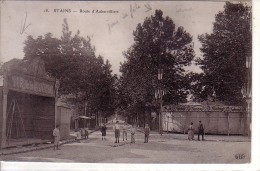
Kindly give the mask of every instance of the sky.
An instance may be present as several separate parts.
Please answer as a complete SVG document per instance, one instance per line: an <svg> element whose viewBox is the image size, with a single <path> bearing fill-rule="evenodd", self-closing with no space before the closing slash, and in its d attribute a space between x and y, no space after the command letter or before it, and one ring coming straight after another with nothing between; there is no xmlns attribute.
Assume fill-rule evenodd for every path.
<svg viewBox="0 0 260 171"><path fill-rule="evenodd" d="M96 55L100 55L109 60L112 66L113 73L119 74L120 62L125 61L122 52L127 50L134 42L132 34L138 23L143 23L144 19L154 14L156 9L162 9L164 17L168 16L173 19L176 26L183 26L186 31L192 35L194 44L194 49L197 57L201 56L199 49L201 45L197 38L199 35L212 32L213 24L216 14L224 9L224 2L192 1L128 1L122 2L116 1L112 2L76 1L58 1L54 2L50 1L1 1L1 38L0 61L5 62L15 58L23 59L24 55L23 50L24 42L29 34L35 38L48 32L52 33L54 37L60 38L62 33L62 25L64 18L67 18L68 23L73 35L79 30L81 36L85 37L90 36L92 40L92 44L96 49ZM199 68L193 65L187 69L191 71L200 72ZM110 11L109 10L115 11L112 13L96 13L96 10ZM85 11L84 13L80 11Z"/></svg>

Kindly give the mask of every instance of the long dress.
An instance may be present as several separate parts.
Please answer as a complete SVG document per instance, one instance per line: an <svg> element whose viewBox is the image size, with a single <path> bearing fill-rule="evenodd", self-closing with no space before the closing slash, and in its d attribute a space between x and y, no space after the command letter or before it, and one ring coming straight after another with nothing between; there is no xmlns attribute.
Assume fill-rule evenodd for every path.
<svg viewBox="0 0 260 171"><path fill-rule="evenodd" d="M194 138L194 129L193 125L189 125L188 132L188 138L189 140L193 140Z"/></svg>

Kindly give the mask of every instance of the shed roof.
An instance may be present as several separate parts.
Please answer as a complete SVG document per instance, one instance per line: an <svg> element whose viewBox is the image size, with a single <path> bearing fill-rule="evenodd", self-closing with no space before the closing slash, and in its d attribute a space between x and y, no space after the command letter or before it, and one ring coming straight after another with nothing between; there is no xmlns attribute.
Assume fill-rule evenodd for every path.
<svg viewBox="0 0 260 171"><path fill-rule="evenodd" d="M87 120L92 118L85 116L84 116L79 116L75 119L86 119Z"/></svg>

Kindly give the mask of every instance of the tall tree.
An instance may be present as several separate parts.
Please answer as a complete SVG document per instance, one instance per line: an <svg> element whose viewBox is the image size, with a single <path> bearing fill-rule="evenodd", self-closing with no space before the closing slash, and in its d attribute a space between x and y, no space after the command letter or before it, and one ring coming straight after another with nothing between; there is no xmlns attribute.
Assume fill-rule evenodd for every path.
<svg viewBox="0 0 260 171"><path fill-rule="evenodd" d="M112 94L114 87L114 76L112 75L111 66L107 60L106 64L101 56L96 57L95 52L95 48L92 46L90 37L85 38L81 36L79 31L73 36L69 28L67 20L65 18L62 27L62 34L61 39L53 38L51 33L49 33L44 36L39 36L35 39L30 35L25 42L24 52L25 56L24 60L30 61L36 57L39 57L45 61L46 70L49 75L59 80L60 84L59 94L67 96L69 100L75 103L79 112L84 111L85 105L88 104L89 112L96 112L100 110L106 110L110 112L114 110L113 103L113 98Z"/></svg>
<svg viewBox="0 0 260 171"><path fill-rule="evenodd" d="M197 61L204 73L203 79L199 81L202 89L200 89L205 99L205 93L211 95L215 92L216 97L215 98L228 104L239 104L242 100L241 90L243 85L247 80L246 69L246 57L251 55L252 42L251 23L251 7L238 3L234 3L227 2L224 7L224 11L221 11L216 15L212 34L203 34L198 37L202 45L201 51L203 54L203 58L201 58Z"/></svg>
<svg viewBox="0 0 260 171"><path fill-rule="evenodd" d="M189 86L189 81L186 77L184 67L189 65L194 57L193 47L191 46L192 38L190 34L185 31L183 27L176 27L172 19L169 16L163 17L163 12L160 10L156 10L154 15L146 18L142 24L138 24L136 29L133 33L134 39L134 43L127 51L123 53L126 60L121 66L120 70L122 73L120 84L122 89L120 91L124 98L122 103L126 106L134 106L144 108L148 103L151 104L155 102L155 91L158 87L158 69L163 69L162 87L166 90L166 94L164 97L164 104L169 104L183 102L185 101ZM128 101L128 105L124 103Z"/></svg>

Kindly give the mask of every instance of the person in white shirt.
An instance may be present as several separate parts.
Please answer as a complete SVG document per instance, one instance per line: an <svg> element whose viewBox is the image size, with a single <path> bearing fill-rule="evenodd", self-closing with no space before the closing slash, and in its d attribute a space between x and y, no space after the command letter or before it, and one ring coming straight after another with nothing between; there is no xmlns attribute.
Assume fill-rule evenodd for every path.
<svg viewBox="0 0 260 171"><path fill-rule="evenodd" d="M82 140L81 134L81 130L79 128L76 132L76 140L79 144L80 142L81 138Z"/></svg>
<svg viewBox="0 0 260 171"><path fill-rule="evenodd" d="M127 142L127 126L125 124L123 127L123 141L126 139Z"/></svg>
<svg viewBox="0 0 260 171"><path fill-rule="evenodd" d="M59 126L58 124L54 130L53 129L54 143L54 151L55 149L60 150L59 147L60 135Z"/></svg>
<svg viewBox="0 0 260 171"><path fill-rule="evenodd" d="M130 130L131 134L131 143L135 143L135 131L136 131L134 126L133 124Z"/></svg>

